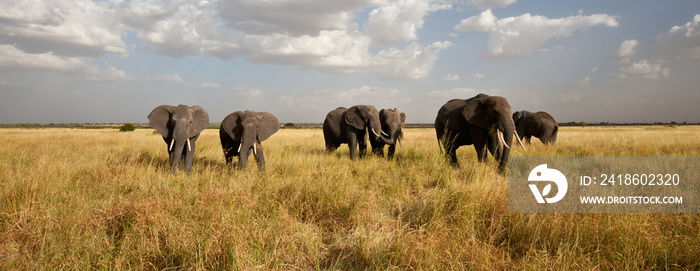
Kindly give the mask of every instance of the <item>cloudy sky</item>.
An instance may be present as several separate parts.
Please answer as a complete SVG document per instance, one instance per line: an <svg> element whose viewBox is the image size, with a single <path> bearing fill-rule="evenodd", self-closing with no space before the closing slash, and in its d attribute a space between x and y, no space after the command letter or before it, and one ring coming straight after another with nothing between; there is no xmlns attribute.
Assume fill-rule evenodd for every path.
<svg viewBox="0 0 700 271"><path fill-rule="evenodd" d="M559 122L636 122L677 121L700 122L700 0L661 1L447 0L207 0L198 1L122 0L0 0L0 123L119 122L146 122L151 109L162 104L202 105L209 113L211 122L219 122L230 112L247 109L272 112L282 122L322 122L327 112L341 105L372 104L379 108L396 108L408 114L408 123L432 123L440 106L452 98L469 98L481 92L506 97L514 110L549 111Z"/></svg>

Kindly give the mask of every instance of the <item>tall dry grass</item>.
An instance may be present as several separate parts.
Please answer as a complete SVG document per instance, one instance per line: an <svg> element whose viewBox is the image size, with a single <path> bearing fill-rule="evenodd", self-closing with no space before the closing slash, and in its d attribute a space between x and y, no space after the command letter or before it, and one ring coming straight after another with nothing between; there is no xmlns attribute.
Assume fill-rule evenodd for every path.
<svg viewBox="0 0 700 271"><path fill-rule="evenodd" d="M420 269L424 270L473 269L697 269L700 252L700 216L696 214L508 214L506 180L495 172L495 164L477 164L473 147L459 149L461 169L450 168L439 152L433 129L407 129L403 148L398 149L395 161L371 156L352 164L346 146L326 155L321 130L282 130L263 143L268 169L260 173L253 162L247 171L229 169L224 161L216 130L206 130L197 142L197 153L192 174L170 175L166 147L161 137L149 130L121 133L111 130L31 129L2 129L0 155L0 269L152 269L223 270L268 269L314 269L353 270ZM526 152L515 147L513 155L590 155L700 155L700 126L685 126L677 128L659 127L598 128L562 127L555 147L544 147L535 139Z"/></svg>

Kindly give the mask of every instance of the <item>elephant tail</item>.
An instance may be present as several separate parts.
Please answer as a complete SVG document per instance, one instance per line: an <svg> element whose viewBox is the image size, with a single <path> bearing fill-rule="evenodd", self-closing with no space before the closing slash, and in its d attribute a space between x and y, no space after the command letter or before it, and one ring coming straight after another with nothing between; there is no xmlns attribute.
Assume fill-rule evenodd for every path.
<svg viewBox="0 0 700 271"><path fill-rule="evenodd" d="M550 142L552 144L556 143L558 131L558 126L555 126L552 134L550 137L549 143Z"/></svg>

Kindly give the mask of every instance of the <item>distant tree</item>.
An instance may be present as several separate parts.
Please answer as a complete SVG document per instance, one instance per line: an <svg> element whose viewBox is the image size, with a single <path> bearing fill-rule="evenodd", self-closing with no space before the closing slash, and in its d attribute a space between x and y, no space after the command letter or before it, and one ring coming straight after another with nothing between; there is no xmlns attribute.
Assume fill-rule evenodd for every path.
<svg viewBox="0 0 700 271"><path fill-rule="evenodd" d="M288 123L284 124L284 127L287 128L293 128L294 126L294 124L292 123Z"/></svg>
<svg viewBox="0 0 700 271"><path fill-rule="evenodd" d="M126 123L122 125L119 130L120 132L133 131L135 130L135 128L133 124L129 123Z"/></svg>
<svg viewBox="0 0 700 271"><path fill-rule="evenodd" d="M587 123L584 121L582 121L578 123L581 127L586 127Z"/></svg>

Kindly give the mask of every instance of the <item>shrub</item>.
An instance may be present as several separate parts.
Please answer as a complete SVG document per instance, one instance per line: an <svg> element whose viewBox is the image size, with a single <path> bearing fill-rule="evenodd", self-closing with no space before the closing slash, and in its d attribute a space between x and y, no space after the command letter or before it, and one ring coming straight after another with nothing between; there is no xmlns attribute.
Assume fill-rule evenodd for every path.
<svg viewBox="0 0 700 271"><path fill-rule="evenodd" d="M133 124L129 123L126 123L122 125L119 130L120 132L133 131L135 130L135 128Z"/></svg>

